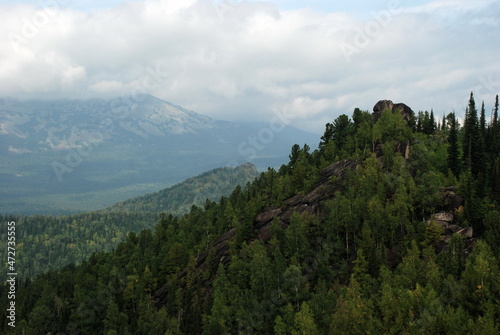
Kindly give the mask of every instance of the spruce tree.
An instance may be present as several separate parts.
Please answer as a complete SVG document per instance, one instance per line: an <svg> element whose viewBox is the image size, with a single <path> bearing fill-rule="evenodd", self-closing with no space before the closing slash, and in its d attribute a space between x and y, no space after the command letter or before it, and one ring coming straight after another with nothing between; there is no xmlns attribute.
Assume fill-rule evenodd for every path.
<svg viewBox="0 0 500 335"><path fill-rule="evenodd" d="M423 115L422 128L423 133L428 134L430 134L431 130L430 123L430 116L428 111L425 111Z"/></svg>
<svg viewBox="0 0 500 335"><path fill-rule="evenodd" d="M491 156L491 157L493 161L498 154L500 150L500 126L498 117L499 103L499 99L497 94L496 96L495 104L493 112L493 118L491 124L491 140L489 144L490 148L489 152Z"/></svg>
<svg viewBox="0 0 500 335"><path fill-rule="evenodd" d="M477 178L480 169L479 162L480 148L478 118L474 99L472 91L471 93L468 106L466 110L465 118L464 122L462 144L463 150L463 154L462 159L465 167L471 170L473 176Z"/></svg>
<svg viewBox="0 0 500 335"><path fill-rule="evenodd" d="M459 179L460 171L460 161L459 156L458 137L457 124L456 120L455 113L451 113L452 117L451 118L450 128L448 138L449 147L448 148L448 156L447 161L449 170L451 170L455 177Z"/></svg>
<svg viewBox="0 0 500 335"><path fill-rule="evenodd" d="M484 102L483 100L480 114L479 125L478 150L477 157L478 161L477 163L478 173L477 178L478 176L478 186L477 193L478 191L478 196L483 197L485 194L484 190L486 185L486 171L489 169L485 168L486 166L486 136L487 138L486 129L486 123Z"/></svg>
<svg viewBox="0 0 500 335"><path fill-rule="evenodd" d="M492 165L491 171L488 175L490 182L489 184L491 188L492 197L496 202L500 204L500 159L499 155L500 149L500 126L498 117L499 103L499 99L497 94L496 97L495 104L493 112L493 119L491 123L490 130L491 135L488 144L489 147L488 154L489 155L488 160Z"/></svg>
<svg viewBox="0 0 500 335"><path fill-rule="evenodd" d="M494 111L493 121L492 124L493 128L498 128L498 117L499 103L499 99L497 94L496 97Z"/></svg>
<svg viewBox="0 0 500 335"><path fill-rule="evenodd" d="M429 122L428 129L429 127L429 134L434 134L436 129L436 124L434 114L432 108L431 110Z"/></svg>
<svg viewBox="0 0 500 335"><path fill-rule="evenodd" d="M484 102L483 100L480 115L480 119L479 123L481 136L484 137L485 137L486 130L486 126L485 109Z"/></svg>

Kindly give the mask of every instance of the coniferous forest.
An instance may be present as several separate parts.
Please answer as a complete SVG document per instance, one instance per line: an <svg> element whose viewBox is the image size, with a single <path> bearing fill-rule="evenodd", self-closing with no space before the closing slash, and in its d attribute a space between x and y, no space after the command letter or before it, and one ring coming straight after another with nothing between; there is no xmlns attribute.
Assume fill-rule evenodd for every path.
<svg viewBox="0 0 500 335"><path fill-rule="evenodd" d="M14 215L0 216L1 222L14 221L21 234L17 248L17 265L22 271L17 278L24 279L33 278L50 270L56 270L73 263L79 263L89 257L92 253L100 251L109 251L125 240L128 232L137 233L145 229L149 229L155 225L158 215L164 211L177 216L188 213L192 205L202 205L207 199L218 200L222 196L230 194L237 185L244 185L253 180L259 174L254 166L248 163L234 168L221 168L212 170L155 193L148 194L121 202L102 210L72 215L34 215L26 216ZM7 251L8 231L2 231L0 235L0 259L7 259Z"/></svg>
<svg viewBox="0 0 500 335"><path fill-rule="evenodd" d="M492 113L478 106L471 92L464 119L460 121L455 113L437 116L433 110L414 113L408 106L385 101L378 102L373 113L357 109L350 115L341 115L328 124L316 150L305 144L293 145L288 162L277 169L270 168L244 187L237 186L229 196L191 207L189 213L178 217L165 211L154 228L128 233L125 241L109 252L97 252L81 263L19 282L16 293L16 328L8 327L5 309L0 324L3 334L340 334L500 334L500 134L498 95ZM8 285L3 285L0 293L1 305L7 306Z"/></svg>

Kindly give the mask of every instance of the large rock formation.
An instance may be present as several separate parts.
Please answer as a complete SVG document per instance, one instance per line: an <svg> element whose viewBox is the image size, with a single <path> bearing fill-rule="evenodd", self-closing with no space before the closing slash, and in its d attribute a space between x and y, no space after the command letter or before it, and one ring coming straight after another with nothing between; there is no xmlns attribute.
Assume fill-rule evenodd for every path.
<svg viewBox="0 0 500 335"><path fill-rule="evenodd" d="M413 119L414 113L410 107L403 103L398 103L394 104L391 100L379 100L373 108L373 112L372 114L374 122L378 121L385 110L389 110L395 113L400 113L403 117L408 123L410 126ZM410 141L399 142L396 150L401 153L404 158L408 160L410 153ZM374 151L378 157L383 156L383 147L382 143L376 143L374 147Z"/></svg>
<svg viewBox="0 0 500 335"><path fill-rule="evenodd" d="M470 253L476 240L473 236L473 227L462 227L456 224L455 215L451 212L440 212L433 215L431 219L427 221L428 225L434 224L442 229L442 233L440 237L435 246L437 252L447 252L449 249L451 240L455 234L461 236L462 240L463 251L466 255Z"/></svg>
<svg viewBox="0 0 500 335"><path fill-rule="evenodd" d="M377 122L380 117L385 110L390 110L393 112L400 112L409 123L413 118L414 113L410 107L403 103L394 103L390 100L381 100L377 102L373 108L373 114L374 122Z"/></svg>

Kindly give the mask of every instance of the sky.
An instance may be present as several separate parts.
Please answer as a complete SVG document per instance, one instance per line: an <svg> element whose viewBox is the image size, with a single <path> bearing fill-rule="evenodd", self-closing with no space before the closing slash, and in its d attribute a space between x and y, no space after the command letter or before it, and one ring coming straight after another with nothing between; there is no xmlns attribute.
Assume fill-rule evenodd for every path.
<svg viewBox="0 0 500 335"><path fill-rule="evenodd" d="M469 95L473 90L477 106L484 100L488 116L491 112L496 94L500 94L500 0L390 0L384 1L350 0L311 1L289 0L262 1L222 0L139 0L129 1L20 0L0 2L0 97L57 99L132 96L138 98L150 94L213 118L232 121L270 121L283 114L293 126L316 133L322 133L325 123L331 122L341 114L351 115L355 107L371 111L377 100L386 99L405 103L415 111L433 110L437 116L453 112L463 116Z"/></svg>

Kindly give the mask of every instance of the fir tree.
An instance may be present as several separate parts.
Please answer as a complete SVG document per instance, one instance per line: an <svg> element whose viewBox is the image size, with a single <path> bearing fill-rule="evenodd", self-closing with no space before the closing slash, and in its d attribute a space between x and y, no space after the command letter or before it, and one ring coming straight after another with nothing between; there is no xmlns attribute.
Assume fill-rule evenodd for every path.
<svg viewBox="0 0 500 335"><path fill-rule="evenodd" d="M491 139L489 143L490 148L489 152L492 157L496 157L498 154L500 150L500 126L498 116L499 104L499 100L498 95L496 95L495 104L493 112L493 117L490 128L491 128Z"/></svg>
<svg viewBox="0 0 500 335"><path fill-rule="evenodd" d="M480 158L479 160L480 151L479 130L477 112L473 95L472 91L471 93L468 106L466 110L465 119L464 121L462 145L463 149L463 157L462 159L465 167L471 170L473 176L477 177L479 172L480 166L479 167Z"/></svg>
<svg viewBox="0 0 500 335"><path fill-rule="evenodd" d="M329 123L328 122L325 126L325 130L323 136L321 137L321 141L319 144L319 150L323 152L325 147L328 142L329 141L333 139L333 133L334 131L333 124Z"/></svg>
<svg viewBox="0 0 500 335"><path fill-rule="evenodd" d="M460 164L459 153L458 140L457 121L456 123L455 113L452 114L449 133L448 138L449 147L448 148L448 156L447 161L448 167L452 172L456 178L459 178L460 172Z"/></svg>
<svg viewBox="0 0 500 335"><path fill-rule="evenodd" d="M483 100L480 115L479 128L480 126L480 133L482 137L485 137L486 130L486 126L485 109L484 102Z"/></svg>
<svg viewBox="0 0 500 335"><path fill-rule="evenodd" d="M487 164L486 163L486 139L487 137L485 111L484 102L483 100L480 114L479 125L478 151L477 155L478 163L477 161L478 171L478 187L477 192L478 196L483 197L485 196L486 177L485 172L490 169L485 168Z"/></svg>
<svg viewBox="0 0 500 335"><path fill-rule="evenodd" d="M432 108L431 110L430 117L428 123L429 121L428 130L428 134L434 134L436 129L436 124L434 114Z"/></svg>

